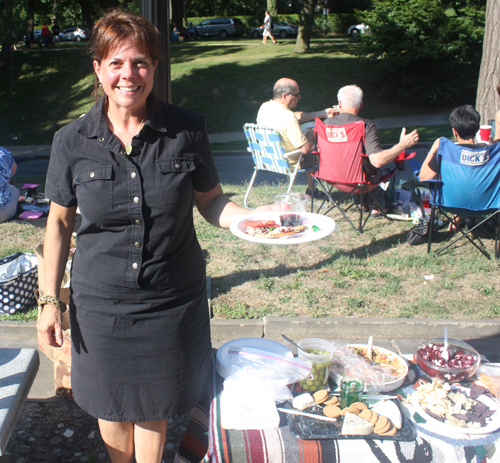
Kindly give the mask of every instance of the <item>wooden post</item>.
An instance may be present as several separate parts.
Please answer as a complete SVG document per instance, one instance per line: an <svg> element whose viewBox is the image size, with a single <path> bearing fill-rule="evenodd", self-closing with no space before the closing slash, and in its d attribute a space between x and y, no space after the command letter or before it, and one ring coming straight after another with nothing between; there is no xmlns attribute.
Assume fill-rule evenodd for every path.
<svg viewBox="0 0 500 463"><path fill-rule="evenodd" d="M152 22L159 30L162 36L163 58L158 64L155 75L154 87L154 91L159 100L171 103L171 90L170 67L170 35L169 12L169 2L164 0L141 0L141 15Z"/></svg>

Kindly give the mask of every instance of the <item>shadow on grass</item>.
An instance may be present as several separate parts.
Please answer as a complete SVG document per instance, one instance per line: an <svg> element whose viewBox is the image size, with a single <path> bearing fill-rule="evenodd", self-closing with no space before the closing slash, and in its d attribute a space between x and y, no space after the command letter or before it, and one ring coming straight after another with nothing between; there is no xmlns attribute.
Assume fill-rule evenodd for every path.
<svg viewBox="0 0 500 463"><path fill-rule="evenodd" d="M11 107L9 92L10 86L8 76L2 75L0 79L1 86L0 95L0 110L2 114L2 127L0 127L0 138L10 142L4 144L16 144L49 143L55 131L71 121L79 111L86 112L81 101L87 101L87 108L92 102L90 86L83 81L92 74L92 65L85 49L72 48L58 51L42 50L19 51L13 53L14 77L13 96L14 102Z"/></svg>

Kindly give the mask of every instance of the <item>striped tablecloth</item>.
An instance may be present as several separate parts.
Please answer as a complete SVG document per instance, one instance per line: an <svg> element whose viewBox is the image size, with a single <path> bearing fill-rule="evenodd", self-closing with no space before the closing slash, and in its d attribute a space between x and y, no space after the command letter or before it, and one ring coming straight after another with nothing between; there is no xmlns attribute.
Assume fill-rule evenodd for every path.
<svg viewBox="0 0 500 463"><path fill-rule="evenodd" d="M500 431L482 436L472 436L454 433L440 434L435 429L413 410L409 410L416 433L416 440L411 442L370 439L345 439L305 440L295 437L290 431L286 418L282 418L279 429L273 430L226 430L221 427L220 408L220 394L224 380L214 371L213 398L210 408L209 433L209 449L202 463L344 463L407 462L424 463L428 462L447 463L475 463L500 462ZM414 363L410 363L410 372L404 385L395 392L403 396L412 391L417 380L428 380Z"/></svg>

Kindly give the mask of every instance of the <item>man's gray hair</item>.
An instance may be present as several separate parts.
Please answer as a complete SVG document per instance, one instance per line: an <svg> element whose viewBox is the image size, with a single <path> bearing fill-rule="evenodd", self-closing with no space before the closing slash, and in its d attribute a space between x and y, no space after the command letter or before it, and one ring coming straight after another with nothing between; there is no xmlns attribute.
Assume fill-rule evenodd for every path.
<svg viewBox="0 0 500 463"><path fill-rule="evenodd" d="M280 100L282 96L283 93L291 94L295 93L296 89L295 85L290 83L278 84L279 80L274 86L273 91L273 99Z"/></svg>
<svg viewBox="0 0 500 463"><path fill-rule="evenodd" d="M339 90L337 95L338 101L340 101L346 106L356 108L360 108L362 104L363 100L363 92L361 88L355 85L349 85L343 87Z"/></svg>

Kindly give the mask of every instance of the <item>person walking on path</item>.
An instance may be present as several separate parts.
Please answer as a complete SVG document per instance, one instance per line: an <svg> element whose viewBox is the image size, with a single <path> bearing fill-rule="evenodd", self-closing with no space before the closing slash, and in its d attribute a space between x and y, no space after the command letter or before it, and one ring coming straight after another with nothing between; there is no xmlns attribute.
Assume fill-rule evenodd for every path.
<svg viewBox="0 0 500 463"><path fill-rule="evenodd" d="M262 44L266 44L267 43L267 39L269 36L272 40L275 45L277 42L271 32L272 30L272 18L269 12L269 11L266 10L264 24L259 28L263 29L263 40Z"/></svg>

